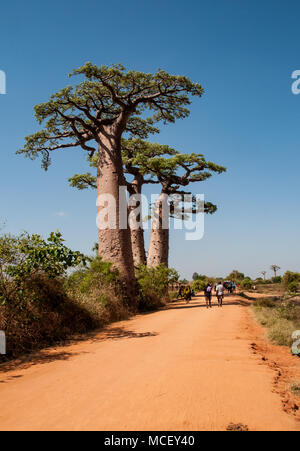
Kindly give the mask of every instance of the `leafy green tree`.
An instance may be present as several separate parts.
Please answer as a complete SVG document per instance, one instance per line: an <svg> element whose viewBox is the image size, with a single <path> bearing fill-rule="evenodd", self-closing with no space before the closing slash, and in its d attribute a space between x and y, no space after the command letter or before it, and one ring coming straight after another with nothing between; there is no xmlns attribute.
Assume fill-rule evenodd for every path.
<svg viewBox="0 0 300 451"><path fill-rule="evenodd" d="M171 75L164 71L160 70L154 74L126 70L122 65L104 66L99 67L89 62L70 74L84 77L83 81L74 87L68 86L50 97L50 100L35 107L36 118L41 125L46 120L45 129L27 137L25 147L18 152L32 159L41 154L43 167L47 169L50 163L50 155L54 150L80 147L91 156L98 155L97 176L98 197L104 195L111 195L118 206L121 202L119 187L125 185L121 151L121 140L124 133L129 132L144 139L153 129L154 122L161 121L168 123L188 116L192 96L202 97L203 89L199 84L192 83L187 77ZM105 260L113 262L119 269L123 277L130 299L134 301L134 289L135 283L133 259L129 229L121 226L119 215L117 210L116 228L98 228L99 254ZM150 110L152 115L144 120L146 110ZM98 211L102 211L105 207L99 204Z"/></svg>

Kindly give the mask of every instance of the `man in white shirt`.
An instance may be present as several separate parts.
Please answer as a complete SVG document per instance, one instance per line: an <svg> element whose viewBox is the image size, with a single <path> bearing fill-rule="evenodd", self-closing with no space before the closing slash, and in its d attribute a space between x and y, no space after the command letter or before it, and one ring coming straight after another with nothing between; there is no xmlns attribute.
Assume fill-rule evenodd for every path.
<svg viewBox="0 0 300 451"><path fill-rule="evenodd" d="M223 286L222 282L219 282L216 287L216 294L218 301L218 307L222 307L223 305L223 300L225 291L224 284Z"/></svg>

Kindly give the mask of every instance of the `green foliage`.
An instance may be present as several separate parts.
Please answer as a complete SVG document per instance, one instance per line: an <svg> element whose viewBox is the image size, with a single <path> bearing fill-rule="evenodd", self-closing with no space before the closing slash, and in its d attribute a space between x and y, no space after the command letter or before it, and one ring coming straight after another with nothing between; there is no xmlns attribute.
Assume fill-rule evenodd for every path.
<svg viewBox="0 0 300 451"><path fill-rule="evenodd" d="M161 70L154 74L150 74L134 71L127 71L121 64L110 66L96 66L89 62L69 75L79 75L84 77L83 81L74 87L68 86L50 97L49 101L36 106L35 113L37 121L41 124L46 121L44 129L26 138L25 147L17 152L33 159L42 154L42 165L46 170L50 163L50 155L53 150L80 146L92 156L97 149L89 142L97 140L100 129L105 125L117 124L120 133L126 132L141 138L147 138L148 134L159 131L152 125L155 121L173 122L177 119L187 117L190 113L188 107L191 103L191 96L201 97L204 89L198 84L192 83L187 77L171 75ZM145 119L140 118L147 108L153 115Z"/></svg>
<svg viewBox="0 0 300 451"><path fill-rule="evenodd" d="M206 278L204 279L197 279L193 281L192 285L192 289L196 292L202 292L204 291L207 284L207 280Z"/></svg>
<svg viewBox="0 0 300 451"><path fill-rule="evenodd" d="M244 278L246 279L242 280L240 284L241 288L247 289L248 290L252 288L253 284L252 280L249 278Z"/></svg>
<svg viewBox="0 0 300 451"><path fill-rule="evenodd" d="M174 280L178 281L179 277L178 273L173 269L168 268L163 264L162 264L154 268L150 268L144 265L141 265L136 268L136 274L139 291L139 305L141 310L154 310L164 304L164 300L168 299L168 287Z"/></svg>
<svg viewBox="0 0 300 451"><path fill-rule="evenodd" d="M299 290L299 282L295 281L291 282L290 282L287 288L288 288L288 292L292 294L296 294Z"/></svg>
<svg viewBox="0 0 300 451"><path fill-rule="evenodd" d="M76 174L72 177L68 179L70 186L73 187L77 188L78 190L82 190L90 188L96 189L97 187L97 181L96 177L91 175L91 173L87 173L83 174Z"/></svg>
<svg viewBox="0 0 300 451"><path fill-rule="evenodd" d="M192 277L193 281L200 280L204 281L208 278L204 275L198 274L199 273L195 272Z"/></svg>
<svg viewBox="0 0 300 451"><path fill-rule="evenodd" d="M31 235L26 232L17 237L6 235L0 236L0 301L5 302L21 300L23 296L29 280L34 276L40 274L45 274L50 280L63 275L70 268L86 264L86 257L79 252L73 251L64 245L62 236L58 231L50 234L49 238L45 240L39 235L35 234Z"/></svg>
<svg viewBox="0 0 300 451"><path fill-rule="evenodd" d="M244 278L245 280L245 275L237 270L233 270L231 274L226 278L229 280L231 280L237 282L241 282Z"/></svg>
<svg viewBox="0 0 300 451"><path fill-rule="evenodd" d="M284 275L282 279L282 283L284 288L289 290L289 286L293 283L294 288L296 283L298 285L300 282L300 274L295 272L287 271Z"/></svg>
<svg viewBox="0 0 300 451"><path fill-rule="evenodd" d="M277 284L282 282L282 276L276 276L275 278L274 276L271 280L271 282Z"/></svg>
<svg viewBox="0 0 300 451"><path fill-rule="evenodd" d="M97 284L108 286L110 285L117 286L120 280L118 271L114 267L113 269L112 263L103 261L101 257L97 257L90 260L88 268L78 270L68 277L67 282L67 288L71 290L78 290L82 293L89 293L95 286Z"/></svg>

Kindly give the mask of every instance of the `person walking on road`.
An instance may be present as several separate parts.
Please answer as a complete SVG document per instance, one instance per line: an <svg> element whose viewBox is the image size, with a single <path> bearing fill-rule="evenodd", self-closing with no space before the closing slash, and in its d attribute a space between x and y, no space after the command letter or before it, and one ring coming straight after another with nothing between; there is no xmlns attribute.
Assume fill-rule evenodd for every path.
<svg viewBox="0 0 300 451"><path fill-rule="evenodd" d="M184 297L188 304L191 300L192 298L192 291L190 286L188 284L184 289L183 293Z"/></svg>
<svg viewBox="0 0 300 451"><path fill-rule="evenodd" d="M212 293L212 284L208 283L205 289L205 293L204 291L206 302L206 306L207 308L212 307L211 303Z"/></svg>
<svg viewBox="0 0 300 451"><path fill-rule="evenodd" d="M224 284L223 286L222 282L219 282L216 287L216 294L218 301L218 307L222 307L223 305L223 300L225 291Z"/></svg>

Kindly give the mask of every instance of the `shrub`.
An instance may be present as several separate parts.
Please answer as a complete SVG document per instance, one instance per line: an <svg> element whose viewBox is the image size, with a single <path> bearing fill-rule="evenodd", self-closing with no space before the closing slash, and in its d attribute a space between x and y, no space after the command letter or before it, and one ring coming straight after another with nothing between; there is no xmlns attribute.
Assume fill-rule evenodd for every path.
<svg viewBox="0 0 300 451"><path fill-rule="evenodd" d="M136 274L139 291L139 306L141 310L154 310L164 305L169 298L168 295L168 289L169 283L171 283L174 276L174 270L166 267L166 266L162 264L154 268L149 268L145 265L141 265L136 268Z"/></svg>
<svg viewBox="0 0 300 451"><path fill-rule="evenodd" d="M292 342L292 332L300 328L300 306L292 302L283 300L279 303L277 299L265 299L262 299L253 304L254 311L257 318L260 323L268 328L268 338L274 343L280 345L291 346Z"/></svg>
<svg viewBox="0 0 300 451"><path fill-rule="evenodd" d="M7 355L0 357L2 361L66 339L74 333L83 333L116 319L127 317L127 310L122 303L122 298L119 294L120 286L118 279L118 273L112 269L110 264L104 262L100 259L88 259L80 253L72 251L65 246L60 232L51 234L47 240L42 239L39 235L31 235L24 233L18 237L8 235L0 236L0 330L5 331L7 342ZM77 267L80 263L81 267L67 278L66 271L70 268Z"/></svg>
<svg viewBox="0 0 300 451"><path fill-rule="evenodd" d="M192 284L192 289L196 292L203 292L205 289L207 284L207 280L202 280L198 279L200 280L195 280Z"/></svg>
<svg viewBox="0 0 300 451"><path fill-rule="evenodd" d="M241 281L241 288L247 289L251 289L253 284L252 280L249 278L245 278L245 279Z"/></svg>
<svg viewBox="0 0 300 451"><path fill-rule="evenodd" d="M297 281L292 281L294 282L290 282L287 288L289 293L294 294L296 294L298 292L299 286L299 282Z"/></svg>
<svg viewBox="0 0 300 451"><path fill-rule="evenodd" d="M32 279L37 276L43 274L51 279L62 276L68 268L74 267L80 264L86 264L86 259L84 255L79 252L75 252L66 247L63 243L62 235L58 231L55 233L51 233L48 239L44 240L40 235L24 233L17 237L9 235L4 235L0 237L0 301L3 304L9 302L22 302L24 298L28 295L28 288ZM35 293L31 292L30 298Z"/></svg>
<svg viewBox="0 0 300 451"><path fill-rule="evenodd" d="M275 276L277 277L273 277L271 280L272 283L277 284L282 282L282 277L280 276Z"/></svg>
<svg viewBox="0 0 300 451"><path fill-rule="evenodd" d="M116 321L124 318L128 316L128 312L126 306L123 302L122 295L122 288L118 271L114 268L110 262L103 261L101 257L89 258L89 265L76 271L68 277L65 284L68 295L79 305L89 311L96 322L98 326L102 326L112 321Z"/></svg>
<svg viewBox="0 0 300 451"><path fill-rule="evenodd" d="M288 289L288 288L290 284L295 282L299 284L300 280L300 274L295 272L287 271L284 275L282 279L282 283L284 287L284 288Z"/></svg>

